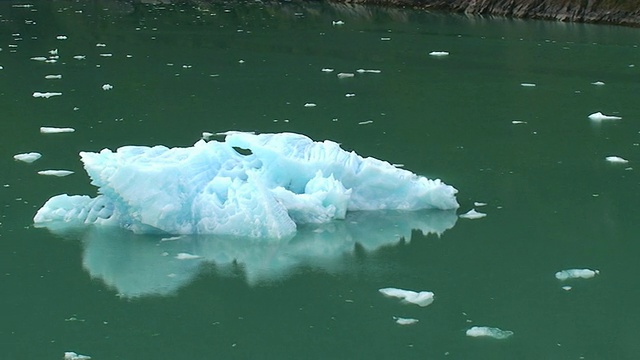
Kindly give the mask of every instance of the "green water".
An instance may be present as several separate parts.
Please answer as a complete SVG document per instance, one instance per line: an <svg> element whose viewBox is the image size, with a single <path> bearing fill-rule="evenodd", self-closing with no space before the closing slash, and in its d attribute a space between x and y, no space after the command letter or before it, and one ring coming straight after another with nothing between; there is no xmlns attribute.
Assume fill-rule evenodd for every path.
<svg viewBox="0 0 640 360"><path fill-rule="evenodd" d="M0 2L0 150L0 199L3 205L0 222L0 357L4 359L60 359L67 350L103 359L637 359L640 355L640 300L637 233L639 193L640 107L640 31L629 28L460 16L404 10L307 3L222 3L211 5L157 5L104 1L39 1L27 3ZM393 213L375 220L379 230L358 229L358 217L350 223L352 237L294 239L288 243L261 244L194 237L171 241L100 228L59 235L32 226L33 215L48 198L59 193L95 195L77 153L129 145L190 146L206 131L301 132L317 140L330 139L341 143L343 148L398 164L418 174L440 178L459 189L460 215L483 201L484 218L469 221L448 213L421 213L428 224L440 226L441 235L414 232L402 241L388 231L406 220ZM384 287L433 291L436 300L426 308L402 303L377 292ZM505 340L466 337L466 330L477 324L515 332ZM554 272L572 268L599 269L596 278L559 282ZM14 154L38 150L44 157L30 165L12 160ZM76 173L59 179L35 174L42 169L69 169ZM74 127L74 134L40 134L40 126ZM624 118L618 121L592 122L586 116L597 111ZM54 64L30 59L56 49L59 57ZM182 252L200 254L204 259L178 261L173 255ZM612 154L630 160L627 164L612 164L604 159ZM33 92L62 92L61 96L34 99ZM418 319L414 325L396 325L394 317ZM338 79L338 72L355 72L354 78ZM446 58L429 56L430 51L448 51ZM357 69L381 70L377 73L357 73ZM61 74L63 79L44 79L49 74Z"/></svg>

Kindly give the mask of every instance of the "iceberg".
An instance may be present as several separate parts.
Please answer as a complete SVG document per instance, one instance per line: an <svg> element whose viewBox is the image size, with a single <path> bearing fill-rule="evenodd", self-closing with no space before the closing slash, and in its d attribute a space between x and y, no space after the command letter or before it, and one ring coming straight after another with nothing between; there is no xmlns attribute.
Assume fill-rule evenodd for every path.
<svg viewBox="0 0 640 360"><path fill-rule="evenodd" d="M384 288L379 290L379 292L386 296L391 297L400 298L403 302L415 304L424 307L430 305L434 300L434 292L425 291L415 292L415 291L399 289L395 288Z"/></svg>
<svg viewBox="0 0 640 360"><path fill-rule="evenodd" d="M588 116L589 119L594 121L613 120L618 120L622 119L622 118L618 116L614 116L606 115L601 112L595 112L597 113L593 113Z"/></svg>
<svg viewBox="0 0 640 360"><path fill-rule="evenodd" d="M14 155L14 159L18 161L26 162L27 163L31 163L37 160L43 156L39 153L35 152L31 152L27 153L23 153Z"/></svg>
<svg viewBox="0 0 640 360"><path fill-rule="evenodd" d="M413 211L423 209L456 209L458 205L455 195L457 190L438 179L431 180L372 157L364 158L353 152L348 152L332 141L315 142L306 136L292 133L262 134L226 132L224 141L198 141L192 147L178 148L135 146L125 146L114 151L104 149L98 153L81 152L80 157L93 185L98 187L98 197L59 195L52 197L39 209L34 218L36 227L58 222L72 227L92 224L117 226L137 233L194 234L210 234L267 238L286 238L294 235L299 225L327 223L335 219L344 219L347 212L385 210Z"/></svg>
<svg viewBox="0 0 640 360"><path fill-rule="evenodd" d="M556 272L555 276L558 280L563 281L570 279L576 279L580 278L587 279L592 278L599 274L599 270L583 269L569 269Z"/></svg>

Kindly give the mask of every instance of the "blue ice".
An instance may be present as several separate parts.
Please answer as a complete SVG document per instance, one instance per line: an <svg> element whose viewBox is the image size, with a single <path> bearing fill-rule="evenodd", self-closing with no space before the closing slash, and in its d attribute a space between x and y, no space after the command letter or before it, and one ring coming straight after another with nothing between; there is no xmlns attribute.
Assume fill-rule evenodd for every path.
<svg viewBox="0 0 640 360"><path fill-rule="evenodd" d="M114 151L104 149L98 153L81 152L80 157L93 185L98 187L98 197L59 195L50 198L34 216L36 226L76 226L89 224L118 226L138 233L207 234L242 236L257 238L283 238L293 236L299 226L306 224L321 224L345 218L347 212L381 210L457 209L458 205L455 195L457 190L438 179L433 180L393 166L388 162L346 151L333 141L316 142L303 135L291 133L259 134L240 132L226 132L224 141L199 141L190 147L181 148L125 146Z"/></svg>

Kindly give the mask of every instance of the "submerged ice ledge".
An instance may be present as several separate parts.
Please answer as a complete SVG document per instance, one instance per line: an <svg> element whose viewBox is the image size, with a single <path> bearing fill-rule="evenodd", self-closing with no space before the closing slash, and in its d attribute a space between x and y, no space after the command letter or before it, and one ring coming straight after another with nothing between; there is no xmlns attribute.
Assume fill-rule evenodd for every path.
<svg viewBox="0 0 640 360"><path fill-rule="evenodd" d="M132 146L121 147L115 152L105 149L98 153L81 152L80 156L93 185L99 188L98 197L60 195L50 198L34 217L35 225L42 226L57 223L73 226L90 224L119 226L137 233L211 234L269 238L292 237L299 225L326 223L334 219L344 219L347 211L384 210L456 209L458 205L455 196L457 190L437 179L431 180L372 157L364 158L353 152L348 152L332 141L316 142L303 135L291 133L259 134L227 131L224 142L199 140L193 147L179 148Z"/></svg>

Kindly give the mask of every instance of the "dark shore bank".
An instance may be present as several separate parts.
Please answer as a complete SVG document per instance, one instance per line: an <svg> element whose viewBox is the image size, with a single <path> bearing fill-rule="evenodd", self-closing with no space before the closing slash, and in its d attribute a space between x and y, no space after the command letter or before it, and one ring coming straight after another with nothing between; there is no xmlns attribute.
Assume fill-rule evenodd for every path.
<svg viewBox="0 0 640 360"><path fill-rule="evenodd" d="M330 0L336 2L358 4L369 4L446 11L479 15L492 15L509 17L539 19L575 22L600 23L640 27L640 1L636 0L346 0L342 1Z"/></svg>

